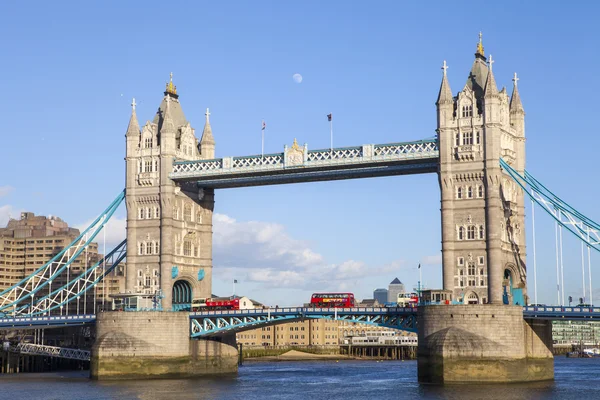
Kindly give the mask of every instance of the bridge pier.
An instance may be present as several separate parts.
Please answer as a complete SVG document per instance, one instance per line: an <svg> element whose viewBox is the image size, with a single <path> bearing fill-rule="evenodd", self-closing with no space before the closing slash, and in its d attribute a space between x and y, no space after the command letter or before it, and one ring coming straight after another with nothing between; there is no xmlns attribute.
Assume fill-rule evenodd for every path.
<svg viewBox="0 0 600 400"><path fill-rule="evenodd" d="M448 305L420 306L418 316L418 378L420 383L500 383L551 380L555 377L552 350L551 321L523 320L522 306L488 305Z"/></svg>
<svg viewBox="0 0 600 400"><path fill-rule="evenodd" d="M106 312L98 314L96 325L97 332L91 355L91 378L100 380L115 379L178 378L202 376L237 372L238 352L235 343L235 335L224 336L221 341L190 339L190 325L189 314L182 312Z"/></svg>

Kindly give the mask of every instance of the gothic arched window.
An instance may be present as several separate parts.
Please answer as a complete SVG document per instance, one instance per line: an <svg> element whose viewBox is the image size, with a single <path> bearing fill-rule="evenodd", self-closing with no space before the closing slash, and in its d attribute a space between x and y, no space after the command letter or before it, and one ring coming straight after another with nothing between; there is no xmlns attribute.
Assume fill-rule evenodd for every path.
<svg viewBox="0 0 600 400"><path fill-rule="evenodd" d="M145 144L144 142L145 146L143 147L147 148L151 148L152 146L152 138L150 137L146 137L145 140Z"/></svg>
<svg viewBox="0 0 600 400"><path fill-rule="evenodd" d="M158 242L154 242L154 252L155 254L159 254L159 244Z"/></svg>
<svg viewBox="0 0 600 400"><path fill-rule="evenodd" d="M470 225L467 230L467 238L468 240L472 240L475 239L475 226L471 225Z"/></svg>
<svg viewBox="0 0 600 400"><path fill-rule="evenodd" d="M460 226L458 232L458 240L464 240L465 232L465 228L462 226Z"/></svg>
<svg viewBox="0 0 600 400"><path fill-rule="evenodd" d="M138 250L139 255L143 255L144 253L144 245L143 243L139 243L139 252Z"/></svg>
<svg viewBox="0 0 600 400"><path fill-rule="evenodd" d="M484 239L484 229L483 225L480 225L479 228L479 239Z"/></svg>
<svg viewBox="0 0 600 400"><path fill-rule="evenodd" d="M146 254L152 254L152 244L153 243L150 242L146 243Z"/></svg>
<svg viewBox="0 0 600 400"><path fill-rule="evenodd" d="M458 186L460 187L457 187L457 199L461 199L463 198L463 194L462 187Z"/></svg>
<svg viewBox="0 0 600 400"><path fill-rule="evenodd" d="M473 190L472 186L468 186L467 191L467 197L469 198L473 198Z"/></svg>
<svg viewBox="0 0 600 400"><path fill-rule="evenodd" d="M202 216L201 211L197 211L196 214L196 220L195 220L198 224L202 223Z"/></svg>
<svg viewBox="0 0 600 400"><path fill-rule="evenodd" d="M483 187L484 186L480 185L478 187L478 197L481 198L483 197Z"/></svg>
<svg viewBox="0 0 600 400"><path fill-rule="evenodd" d="M187 221L191 221L191 205L187 204L184 208L184 220Z"/></svg>
<svg viewBox="0 0 600 400"><path fill-rule="evenodd" d="M186 240L185 242L184 240L183 255L186 256L191 256L192 246L190 241Z"/></svg>

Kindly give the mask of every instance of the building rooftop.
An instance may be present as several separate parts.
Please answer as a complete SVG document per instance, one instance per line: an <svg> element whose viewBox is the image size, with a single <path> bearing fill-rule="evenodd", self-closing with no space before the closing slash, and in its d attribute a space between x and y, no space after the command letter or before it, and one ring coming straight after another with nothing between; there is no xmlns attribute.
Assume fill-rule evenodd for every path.
<svg viewBox="0 0 600 400"><path fill-rule="evenodd" d="M397 277L389 284L402 284L402 283Z"/></svg>

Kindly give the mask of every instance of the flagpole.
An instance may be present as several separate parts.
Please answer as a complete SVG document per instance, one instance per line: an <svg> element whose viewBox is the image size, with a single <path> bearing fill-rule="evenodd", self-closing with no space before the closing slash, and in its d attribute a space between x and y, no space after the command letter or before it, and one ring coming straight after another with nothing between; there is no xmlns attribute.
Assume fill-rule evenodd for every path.
<svg viewBox="0 0 600 400"><path fill-rule="evenodd" d="M264 121L263 119L262 128L261 126L262 140L261 153L261 157L264 157L264 138L265 126Z"/></svg>
<svg viewBox="0 0 600 400"><path fill-rule="evenodd" d="M332 121L332 117L330 120L330 144L331 152L333 149L333 136ZM330 115L332 115L331 113Z"/></svg>
<svg viewBox="0 0 600 400"><path fill-rule="evenodd" d="M233 296L235 296L235 285L236 281L234 278L233 283Z"/></svg>

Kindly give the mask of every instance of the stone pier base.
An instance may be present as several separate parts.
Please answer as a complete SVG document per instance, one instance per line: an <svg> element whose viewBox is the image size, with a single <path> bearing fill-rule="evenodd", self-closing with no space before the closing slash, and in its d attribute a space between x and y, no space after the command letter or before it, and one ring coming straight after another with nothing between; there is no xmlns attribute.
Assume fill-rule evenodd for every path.
<svg viewBox="0 0 600 400"><path fill-rule="evenodd" d="M523 382L549 380L554 379L554 369L552 349L551 321L524 320L521 306L491 305L438 305L419 307L418 322L418 378L420 383L492 383Z"/></svg>
<svg viewBox="0 0 600 400"><path fill-rule="evenodd" d="M187 312L106 312L98 314L96 324L96 341L92 349L91 366L91 379L128 379L193 377L237 372L237 359L238 355L234 334L220 341L202 340L193 340L189 339L190 323Z"/></svg>

